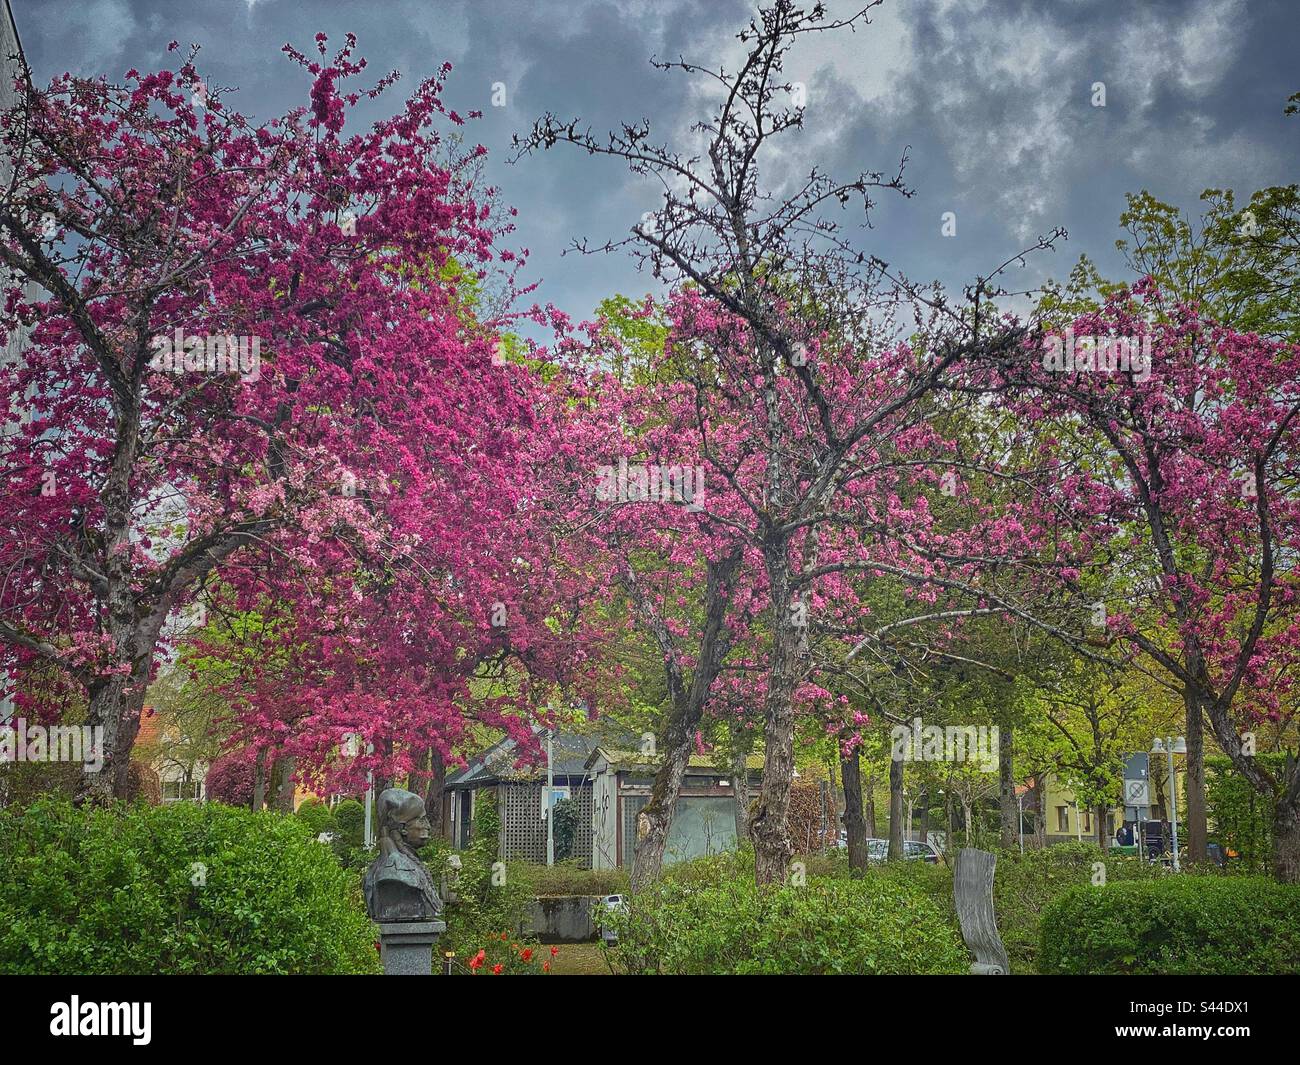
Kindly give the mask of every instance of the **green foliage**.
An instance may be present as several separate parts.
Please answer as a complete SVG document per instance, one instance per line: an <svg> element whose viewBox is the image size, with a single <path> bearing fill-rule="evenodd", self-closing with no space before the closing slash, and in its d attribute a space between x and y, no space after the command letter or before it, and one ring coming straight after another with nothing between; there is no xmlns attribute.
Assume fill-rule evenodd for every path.
<svg viewBox="0 0 1300 1065"><path fill-rule="evenodd" d="M162 806L75 807L64 801L42 801L25 810L0 809L0 972L24 974L341 974L379 971L373 926L366 917L357 883L295 818L210 804L175 803Z"/></svg>
<svg viewBox="0 0 1300 1065"><path fill-rule="evenodd" d="M1161 201L1147 191L1129 195L1119 222L1127 235L1115 243L1134 277L1152 276L1160 290L1164 315L1169 315L1176 303L1196 303L1204 314L1239 330L1294 342L1300 335L1300 186L1292 185L1263 188L1253 193L1245 207L1238 208L1232 189L1205 189L1200 198L1202 205L1196 216ZM1079 313L1094 308L1100 298L1122 287L1103 279L1087 256L1080 258L1065 285L1049 285L1039 310L1057 327Z"/></svg>
<svg viewBox="0 0 1300 1065"><path fill-rule="evenodd" d="M461 964L465 964L482 949L489 949L489 957L501 951L500 943L521 943L520 931L526 924L533 897L527 878L512 876L508 867L499 858L500 818L493 795L484 789L476 795L472 841L470 847L459 853L462 865L456 890L456 901L448 904L444 917L449 927L439 947L456 954ZM432 843L421 853L439 883L448 851ZM495 961L509 961L502 956Z"/></svg>
<svg viewBox="0 0 1300 1065"><path fill-rule="evenodd" d="M554 856L556 862L568 861L573 856L579 817L579 807L577 801L569 798L556 801L552 806L550 814L553 820Z"/></svg>
<svg viewBox="0 0 1300 1065"><path fill-rule="evenodd" d="M1111 883L1102 888L1074 887L1055 900L1042 914L1040 968L1046 974L1266 975L1300 973L1300 885L1283 885L1267 878L1178 875L1145 882Z"/></svg>
<svg viewBox="0 0 1300 1065"><path fill-rule="evenodd" d="M327 804L316 798L308 798L301 803L294 815L306 825L313 836L318 836L323 833L336 831L333 813Z"/></svg>
<svg viewBox="0 0 1300 1065"><path fill-rule="evenodd" d="M336 842L341 848L353 849L362 847L364 840L365 808L362 803L354 799L345 799L334 806L333 819L337 837Z"/></svg>
<svg viewBox="0 0 1300 1065"><path fill-rule="evenodd" d="M1253 872L1266 872L1270 869L1273 855L1273 805L1234 770L1229 759L1222 756L1206 757L1206 789L1208 816L1215 829L1213 838L1239 855L1228 867ZM1271 752L1258 754L1254 757L1277 779L1285 779L1285 754Z"/></svg>
<svg viewBox="0 0 1300 1065"><path fill-rule="evenodd" d="M802 885L758 888L743 853L711 857L678 864L650 888L632 899L626 912L612 914L608 922L620 936L610 952L616 966L629 972L683 975L712 974L895 974L966 973L969 963L955 923L923 891L899 877L870 875L858 880L812 877Z"/></svg>
<svg viewBox="0 0 1300 1065"><path fill-rule="evenodd" d="M585 868L576 861L571 860L548 867L542 864L518 861L508 863L508 877L527 885L529 892L537 896L572 895L601 896L627 892L629 888L628 869L622 868L593 870Z"/></svg>
<svg viewBox="0 0 1300 1065"><path fill-rule="evenodd" d="M605 324L605 332L619 343L609 354L612 371L626 384L654 384L657 370L671 376L674 370L672 359L664 359L669 330L661 312L657 310L647 317L642 312L642 303L620 294L601 301L597 308L598 314Z"/></svg>
<svg viewBox="0 0 1300 1065"><path fill-rule="evenodd" d="M1062 893L1074 887L1091 884L1098 863L1104 863L1106 882L1158 876L1157 868L1132 857L1106 856L1095 843L1067 842L1020 854L1017 849L999 851L994 886L995 912L1000 934L1015 974L1031 974L1037 971L1041 921L1044 910Z"/></svg>

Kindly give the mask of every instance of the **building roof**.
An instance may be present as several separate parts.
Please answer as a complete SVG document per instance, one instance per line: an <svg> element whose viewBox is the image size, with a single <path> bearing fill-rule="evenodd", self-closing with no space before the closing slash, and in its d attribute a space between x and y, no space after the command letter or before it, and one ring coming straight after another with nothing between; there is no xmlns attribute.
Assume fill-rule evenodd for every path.
<svg viewBox="0 0 1300 1065"><path fill-rule="evenodd" d="M447 789L476 787L505 781L524 782L544 780L546 773L545 755L546 747L545 730L535 729L544 756L540 762L515 766L523 751L515 740L507 738L497 742L473 758L465 768L448 775L445 785ZM632 737L617 726L606 726L589 734L556 729L552 742L552 774L559 777L580 777L588 774L587 765L591 753L602 743L627 743Z"/></svg>
<svg viewBox="0 0 1300 1065"><path fill-rule="evenodd" d="M164 740L164 723L161 717L150 707L142 707L138 731L135 738L133 746L138 747L149 747L156 746Z"/></svg>
<svg viewBox="0 0 1300 1065"><path fill-rule="evenodd" d="M597 745L585 763L589 769L599 758L603 758L613 770L656 772L662 763L661 756L644 754L638 749L623 749ZM712 771L724 776L731 774L730 768L719 768L714 757L709 755L693 754L688 759L687 769ZM764 757L761 753L753 753L746 757L746 768L751 771L763 769Z"/></svg>

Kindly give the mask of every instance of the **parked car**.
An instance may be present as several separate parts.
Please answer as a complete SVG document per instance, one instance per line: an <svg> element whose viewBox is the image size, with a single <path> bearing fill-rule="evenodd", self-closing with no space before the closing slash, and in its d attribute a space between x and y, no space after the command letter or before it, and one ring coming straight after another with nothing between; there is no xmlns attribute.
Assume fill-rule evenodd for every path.
<svg viewBox="0 0 1300 1065"><path fill-rule="evenodd" d="M904 859L909 860L919 860L932 864L936 864L942 859L938 851L931 843L916 841L904 841ZM887 839L870 838L866 840L868 862L882 862L887 860L889 843ZM847 848L847 832L842 830L836 844L841 849Z"/></svg>
<svg viewBox="0 0 1300 1065"><path fill-rule="evenodd" d="M931 864L937 864L940 860L940 855L937 849L931 843L918 841L904 841L904 857L909 860L919 860Z"/></svg>
<svg viewBox="0 0 1300 1065"><path fill-rule="evenodd" d="M608 913L626 910L626 901L624 896L620 894L612 894L602 898L599 903L601 911ZM599 926L601 936L604 942L611 945L617 942L617 933L605 925L601 914L597 914L596 919Z"/></svg>

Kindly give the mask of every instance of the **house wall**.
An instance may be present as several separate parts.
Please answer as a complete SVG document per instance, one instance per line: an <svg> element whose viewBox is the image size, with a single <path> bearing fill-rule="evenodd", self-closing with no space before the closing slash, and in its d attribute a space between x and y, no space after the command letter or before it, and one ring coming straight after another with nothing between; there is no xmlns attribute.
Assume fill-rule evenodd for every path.
<svg viewBox="0 0 1300 1065"><path fill-rule="evenodd" d="M709 854L715 854L734 849L736 845L733 787L719 787L715 779L698 777L684 786L679 796L665 845L664 862L670 864ZM652 781L619 773L618 815L620 832L616 852L619 865L631 867L635 857L637 817L649 800Z"/></svg>
<svg viewBox="0 0 1300 1065"><path fill-rule="evenodd" d="M592 839L592 867L596 869L616 868L619 864L618 837L618 806L614 774L606 772L596 773L593 785Z"/></svg>
<svg viewBox="0 0 1300 1065"><path fill-rule="evenodd" d="M1096 841L1096 811L1074 808L1075 795L1071 789L1050 776L1045 781L1044 817L1046 842L1051 843L1078 840L1081 834L1084 841ZM1114 806L1107 813L1107 836L1113 839L1115 832L1123 822L1125 814L1124 807ZM1175 781L1180 799L1180 812L1184 809L1185 777L1180 766ZM1153 807L1152 818L1158 820L1168 816L1162 807ZM1151 791L1152 801L1156 799L1157 791L1153 783Z"/></svg>

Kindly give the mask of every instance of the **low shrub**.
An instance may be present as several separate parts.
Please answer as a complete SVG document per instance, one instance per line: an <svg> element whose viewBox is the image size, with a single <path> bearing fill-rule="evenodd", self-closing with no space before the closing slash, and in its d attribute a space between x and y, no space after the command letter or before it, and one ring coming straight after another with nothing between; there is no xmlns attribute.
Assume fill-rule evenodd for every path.
<svg viewBox="0 0 1300 1065"><path fill-rule="evenodd" d="M1104 887L1073 887L1047 906L1041 920L1040 971L1047 974L1236 975L1300 974L1300 886L1282 884L1264 877L1171 875L1144 882L1109 883Z"/></svg>
<svg viewBox="0 0 1300 1065"><path fill-rule="evenodd" d="M596 870L585 868L573 861L557 863L549 867L542 864L512 860L507 867L510 879L518 878L535 896L572 895L601 896L627 892L629 884L628 870L621 868Z"/></svg>
<svg viewBox="0 0 1300 1065"><path fill-rule="evenodd" d="M292 817L209 804L176 803L159 806L74 807L65 801L43 801L24 810L0 809L0 972L24 974L330 974L378 972L374 930L366 916L356 880Z"/></svg>
<svg viewBox="0 0 1300 1065"><path fill-rule="evenodd" d="M334 835L332 846L341 864L348 869L364 869L373 859L375 855L364 847L365 808L362 803L354 799L344 799L333 808Z"/></svg>
<svg viewBox="0 0 1300 1065"><path fill-rule="evenodd" d="M1040 923L1045 907L1070 888L1090 885L1097 874L1097 863L1103 863L1106 882L1149 879L1160 875L1159 869L1134 857L1105 855L1096 843L1066 842L1019 854L1018 848L999 851L995 877L994 894L995 910L999 931L1015 974L1034 974L1039 968Z"/></svg>
<svg viewBox="0 0 1300 1065"><path fill-rule="evenodd" d="M484 793L476 802L471 846L459 853L461 864L455 901L448 904L444 915L448 928L439 946L441 950L454 952L461 966L468 967L482 949L493 964L502 963L504 973L540 971L540 965L518 964L521 951L537 947L531 937L521 935L520 930L527 921L533 893L526 877L512 874L511 869L499 860L500 817L493 796ZM432 841L420 853L433 874L438 883L448 852L443 841Z"/></svg>
<svg viewBox="0 0 1300 1065"><path fill-rule="evenodd" d="M256 765L255 754L251 748L241 748L226 752L215 759L208 769L205 779L205 792L210 801L232 806L251 807L255 788Z"/></svg>
<svg viewBox="0 0 1300 1065"><path fill-rule="evenodd" d="M968 972L969 961L954 921L922 891L897 876L871 875L857 879L811 877L802 886L755 887L752 865L736 873L735 866L743 861L743 853L676 865L654 885L631 900L625 912L612 914L609 923L620 937L610 953L616 967L628 972L682 975L721 974L927 974Z"/></svg>
<svg viewBox="0 0 1300 1065"><path fill-rule="evenodd" d="M335 831L335 825L332 811L327 804L316 798L307 798L298 807L295 816L306 825L313 836L318 836L323 833Z"/></svg>

